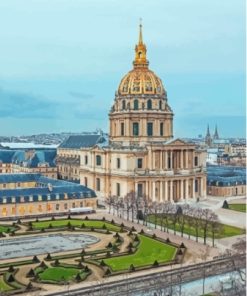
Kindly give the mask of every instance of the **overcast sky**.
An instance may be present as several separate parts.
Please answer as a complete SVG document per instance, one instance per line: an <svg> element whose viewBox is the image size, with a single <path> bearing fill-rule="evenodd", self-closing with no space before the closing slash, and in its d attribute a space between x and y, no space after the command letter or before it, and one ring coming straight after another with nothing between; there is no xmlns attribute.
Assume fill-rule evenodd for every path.
<svg viewBox="0 0 247 296"><path fill-rule="evenodd" d="M143 18L143 35L147 48L150 67L162 80L168 94L168 101L175 114L174 121L175 136L180 137L204 135L208 122L212 131L216 123L221 137L237 136L245 136L245 0L154 0L150 1L128 0L0 0L0 135L16 135L66 131L76 132L85 131L92 131L99 127L108 132L108 113L114 99L115 92L122 77L131 69L134 56L134 47L137 41L139 18Z"/></svg>

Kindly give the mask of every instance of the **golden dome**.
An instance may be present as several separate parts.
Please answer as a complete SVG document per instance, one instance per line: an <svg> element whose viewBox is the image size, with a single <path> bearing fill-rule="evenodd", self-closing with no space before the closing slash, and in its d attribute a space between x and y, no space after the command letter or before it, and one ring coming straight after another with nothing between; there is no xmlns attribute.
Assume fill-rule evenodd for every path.
<svg viewBox="0 0 247 296"><path fill-rule="evenodd" d="M149 70L148 66L149 62L146 58L146 46L143 42L142 37L142 26L140 23L139 41L135 48L135 59L133 62L134 68L124 76L120 83L118 90L118 95L127 95L132 94L136 95L141 94L156 94L161 95L166 94L161 80L153 71Z"/></svg>

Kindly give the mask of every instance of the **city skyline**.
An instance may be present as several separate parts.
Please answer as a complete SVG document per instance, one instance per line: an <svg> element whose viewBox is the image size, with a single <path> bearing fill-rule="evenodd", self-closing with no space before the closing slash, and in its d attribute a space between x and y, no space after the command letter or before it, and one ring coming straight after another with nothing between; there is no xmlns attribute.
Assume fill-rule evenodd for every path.
<svg viewBox="0 0 247 296"><path fill-rule="evenodd" d="M221 137L245 137L245 106L244 97L245 91L244 46L244 2L226 1L223 6L212 1L198 3L192 0L178 3L173 1L157 1L152 4L139 1L119 3L115 1L105 1L104 5L99 1L63 1L43 2L24 1L21 5L18 1L0 3L0 16L2 27L8 29L0 31L0 38L5 46L0 49L0 60L2 70L0 74L0 123L3 127L1 135L17 135L67 131L76 132L94 130L99 127L108 132L108 114L121 77L131 69L134 56L134 46L137 40L139 16L143 17L144 41L148 48L147 56L150 62L150 69L154 70L161 78L168 94L168 101L175 114L174 137L195 137L199 134L205 134L208 123L212 134L216 123ZM130 7L139 7L134 12Z"/></svg>

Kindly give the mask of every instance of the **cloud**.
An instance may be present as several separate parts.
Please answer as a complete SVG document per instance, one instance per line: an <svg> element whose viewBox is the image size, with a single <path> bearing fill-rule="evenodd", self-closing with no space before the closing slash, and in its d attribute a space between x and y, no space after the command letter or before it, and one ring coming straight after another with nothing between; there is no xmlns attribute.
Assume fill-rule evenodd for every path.
<svg viewBox="0 0 247 296"><path fill-rule="evenodd" d="M69 93L72 97L80 99L91 99L95 96L94 95L90 94L88 94L80 92L74 91L70 91Z"/></svg>
<svg viewBox="0 0 247 296"><path fill-rule="evenodd" d="M4 118L8 117L19 118L50 118L54 116L54 110L57 106L53 102L49 102L43 97L36 95L26 93L18 92L13 92L0 89L0 117Z"/></svg>

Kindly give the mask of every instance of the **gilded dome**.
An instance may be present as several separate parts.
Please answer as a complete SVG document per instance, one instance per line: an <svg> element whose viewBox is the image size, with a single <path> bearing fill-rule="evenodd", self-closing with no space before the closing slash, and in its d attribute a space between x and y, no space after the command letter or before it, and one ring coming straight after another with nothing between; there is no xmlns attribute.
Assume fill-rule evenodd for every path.
<svg viewBox="0 0 247 296"><path fill-rule="evenodd" d="M118 95L127 95L132 94L136 95L141 94L149 94L153 95L156 94L161 95L166 94L161 80L153 71L149 70L148 65L149 63L146 57L146 46L143 42L142 35L142 25L140 25L139 41L135 48L135 59L133 63L134 68L124 76L120 83L118 90Z"/></svg>

